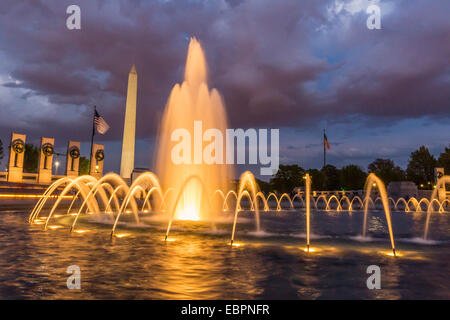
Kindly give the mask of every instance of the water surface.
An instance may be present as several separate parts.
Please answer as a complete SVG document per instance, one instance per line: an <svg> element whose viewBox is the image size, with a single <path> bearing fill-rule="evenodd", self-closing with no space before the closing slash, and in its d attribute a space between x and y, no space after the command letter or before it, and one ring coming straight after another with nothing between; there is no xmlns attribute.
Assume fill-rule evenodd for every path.
<svg viewBox="0 0 450 320"><path fill-rule="evenodd" d="M264 232L256 233L253 213L243 212L237 226L236 240L240 247L229 247L232 214L225 214L213 232L209 223L178 221L174 223L168 242L163 241L166 224L163 220L145 214L141 215L142 225L135 225L130 216L118 225L117 233L127 237L110 239L111 224L107 216L88 215L80 219L77 230L88 230L84 233L69 233L68 226L74 217L69 216L54 220L49 224L64 226L59 229L44 231L42 225L29 225L26 221L30 212L0 211L0 299L450 299L449 286L450 243L448 214L433 214L430 228L432 241L425 243L419 239L423 234L426 213L393 212L393 225L397 249L401 256L396 258L386 255L391 250L383 211L370 211L368 223L369 242L361 237L363 213L312 211L311 242L315 252L305 253L305 216L303 211L297 211L265 212L261 214L261 226ZM366 286L367 267L374 264L381 267L381 290L368 290ZM68 290L66 267L77 264L81 269L81 290Z"/></svg>

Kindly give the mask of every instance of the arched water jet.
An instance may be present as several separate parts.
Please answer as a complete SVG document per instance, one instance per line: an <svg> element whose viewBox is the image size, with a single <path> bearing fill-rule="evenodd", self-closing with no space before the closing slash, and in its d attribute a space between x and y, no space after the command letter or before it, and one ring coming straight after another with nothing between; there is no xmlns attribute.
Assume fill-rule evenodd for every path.
<svg viewBox="0 0 450 320"><path fill-rule="evenodd" d="M329 197L328 201L326 203L326 209L324 210L331 210L330 205L331 201L334 200L335 200L337 204L337 208L336 209L337 211L341 211L342 208L341 207L339 199L334 195L330 196L332 197Z"/></svg>
<svg viewBox="0 0 450 320"><path fill-rule="evenodd" d="M258 196L263 202L264 211L269 211L269 208L266 200L263 193L260 190L258 193L257 191L256 197L258 200Z"/></svg>
<svg viewBox="0 0 450 320"><path fill-rule="evenodd" d="M425 225L424 236L423 235L424 240L427 240L429 227L431 214L432 210L432 206L431 204L434 199L436 199L438 190L444 185L446 184L450 184L450 175L445 175L438 180L435 188L432 193L430 200L430 204L428 207L426 221Z"/></svg>
<svg viewBox="0 0 450 320"><path fill-rule="evenodd" d="M81 191L82 198L86 200L90 191L89 188L83 180L88 179L95 182L98 181L94 177L88 176L84 176L77 178L72 181L66 186L57 199L50 212L45 223L44 230L46 230L49 222L54 212L66 194L74 187ZM88 201L87 204L90 210L94 212L98 212L99 210L98 204L95 199L92 201Z"/></svg>
<svg viewBox="0 0 450 320"><path fill-rule="evenodd" d="M276 206L275 210L277 210L279 205L279 200L275 193L274 192L270 192L268 196L266 201L268 205L269 211L270 209L269 202L271 197L275 198Z"/></svg>
<svg viewBox="0 0 450 320"><path fill-rule="evenodd" d="M242 196L240 200L242 200L237 203L238 209L239 211L243 211L242 207L240 203L245 196L248 200L250 204L250 211L253 211L254 209L254 202L252 200L250 193L246 190L245 189L242 193Z"/></svg>
<svg viewBox="0 0 450 320"><path fill-rule="evenodd" d="M378 187L382 201L384 209L388 227L389 233L393 254L395 256L396 256L394 239L391 220L390 209L386 189L384 184L374 173L370 173L366 180L365 187L365 195L366 199L370 199L370 194L374 183ZM363 233L363 237L366 237L366 227L367 221L368 205L366 205L364 211Z"/></svg>
<svg viewBox="0 0 450 320"><path fill-rule="evenodd" d="M50 185L46 190L42 196L38 201L30 214L28 221L31 225L32 221L37 218L40 212L45 204L47 200L53 193L58 188L66 183L74 181L73 180L73 179L68 177L64 177L59 179Z"/></svg>
<svg viewBox="0 0 450 320"><path fill-rule="evenodd" d="M233 195L235 198L236 203L237 203L237 199L238 197L235 191L233 190L229 190L231 191L228 191L226 195L224 200L224 204L222 209L225 210L225 206L228 210L228 206L227 202L230 195ZM237 204L236 205L237 207Z"/></svg>
<svg viewBox="0 0 450 320"><path fill-rule="evenodd" d="M356 196L352 199L350 207L353 209L353 203L354 201L358 201L359 205L359 209L361 210L365 207L364 206L363 202L360 197Z"/></svg>
<svg viewBox="0 0 450 320"><path fill-rule="evenodd" d="M206 195L205 199L207 202L207 208L211 209L209 197L208 193L202 180L196 175L192 175L185 180L180 189L178 193L177 197L170 214L169 221L167 229L165 236L165 241L167 240L173 220L178 205L182 195L186 188L189 183L194 180L198 181L200 183L202 192L205 196ZM215 222L216 221L212 220L213 227L215 230Z"/></svg>
<svg viewBox="0 0 450 320"><path fill-rule="evenodd" d="M352 211L351 208L351 203L348 197L344 195L341 199L340 202L341 209L344 210L342 204L342 203L344 200L347 204L347 211Z"/></svg>
<svg viewBox="0 0 450 320"><path fill-rule="evenodd" d="M247 171L241 175L240 180L238 192L237 204L240 203L244 189L245 190L246 187L250 187L250 192L252 193L255 205L256 230L256 232L260 232L260 227L259 212L258 203L256 199L256 195L258 191L257 189L258 187L256 183L255 179L252 173ZM236 204L232 233L230 244L233 245L235 233L238 214L239 210Z"/></svg>
<svg viewBox="0 0 450 320"><path fill-rule="evenodd" d="M325 195L321 195L316 199L315 204L316 210L318 207L319 201L322 200L323 200L324 204L324 209L327 210L327 207L328 201Z"/></svg>
<svg viewBox="0 0 450 320"><path fill-rule="evenodd" d="M163 195L162 202L159 208L161 210L166 210L166 200L168 196L170 193L175 191L175 189L173 187L169 187L164 193Z"/></svg>
<svg viewBox="0 0 450 320"><path fill-rule="evenodd" d="M302 196L298 193L296 194L295 194L292 200L293 204L294 203L296 198L300 199L299 200L300 206L305 206L305 202Z"/></svg>
<svg viewBox="0 0 450 320"><path fill-rule="evenodd" d="M127 185L123 179L118 175L114 173L108 173L100 179L93 185L84 201L81 206L74 220L70 229L71 233L73 231L78 220L80 214L83 209L85 204L87 204L92 201L97 202L95 196L97 192L100 192L100 196L104 205L105 211L109 202L103 187L104 183L116 183L116 185L120 185L124 186L125 190L129 191ZM137 214L137 205L134 200L132 204L132 209L137 219L138 219Z"/></svg>
<svg viewBox="0 0 450 320"><path fill-rule="evenodd" d="M119 200L117 198L117 194L120 190L124 189L124 192L126 195L127 191L125 191L128 187L123 185L119 185L119 186L115 188L108 201L108 204L104 212L106 213L110 212L108 211L111 206L111 202L114 198L114 202L117 212L119 212L120 208Z"/></svg>
<svg viewBox="0 0 450 320"><path fill-rule="evenodd" d="M288 199L290 205L290 209L293 209L293 204L291 199L287 193L283 193L280 197L278 201L278 203L277 210L280 211L282 210L281 203L281 202L283 199L284 198Z"/></svg>
<svg viewBox="0 0 450 320"><path fill-rule="evenodd" d="M121 215L127 208L130 201L135 202L134 194L138 191L145 194L145 190L149 187L151 191L154 186L157 189L161 190L160 184L158 179L154 173L150 172L145 172L138 176L138 178L133 182L128 191L123 201L120 209L118 213L114 224L111 233L111 237L113 237L115 232L116 227ZM139 223L139 217L137 211L132 210L135 216L136 223Z"/></svg>
<svg viewBox="0 0 450 320"><path fill-rule="evenodd" d="M144 211L146 203L148 203L149 211L153 210L152 209L149 199L153 192L158 191L158 192L160 196L161 201L161 205L164 198L163 193L162 195L161 189L156 187L152 187L147 194L144 200L141 211Z"/></svg>

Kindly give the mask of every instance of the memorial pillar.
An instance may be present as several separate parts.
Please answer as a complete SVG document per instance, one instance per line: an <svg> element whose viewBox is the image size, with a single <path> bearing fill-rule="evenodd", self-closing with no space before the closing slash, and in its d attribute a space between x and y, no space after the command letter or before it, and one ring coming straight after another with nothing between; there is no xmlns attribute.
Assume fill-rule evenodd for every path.
<svg viewBox="0 0 450 320"><path fill-rule="evenodd" d="M23 178L23 168L25 147L26 135L22 134L12 133L11 138L9 150L8 171L7 182L22 182Z"/></svg>
<svg viewBox="0 0 450 320"><path fill-rule="evenodd" d="M51 184L52 180L52 163L54 152L54 138L50 138L42 137L41 140L40 153L38 167L38 184Z"/></svg>

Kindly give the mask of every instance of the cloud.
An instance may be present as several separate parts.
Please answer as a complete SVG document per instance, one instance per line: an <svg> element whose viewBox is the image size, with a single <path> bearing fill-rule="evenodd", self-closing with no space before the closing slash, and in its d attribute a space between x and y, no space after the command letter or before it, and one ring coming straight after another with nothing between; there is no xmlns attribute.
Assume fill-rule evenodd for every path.
<svg viewBox="0 0 450 320"><path fill-rule="evenodd" d="M405 119L424 118L449 119L450 83L450 22L448 18L450 2L443 0L430 3L423 1L379 1L382 11L382 30L367 30L366 0L300 1L296 0L158 1L79 1L82 17L82 30L69 30L65 27L66 9L71 1L23 1L3 0L0 5L0 134L7 135L13 128L35 134L85 140L90 130L92 106L97 105L102 115L112 127L105 140L121 140L128 71L132 64L136 64L138 76L137 138L154 137L165 104L173 85L182 81L185 58L189 36L196 36L204 47L209 65L210 87L217 87L226 102L231 127L315 127L322 122L352 124L354 120L373 126L385 126Z"/></svg>

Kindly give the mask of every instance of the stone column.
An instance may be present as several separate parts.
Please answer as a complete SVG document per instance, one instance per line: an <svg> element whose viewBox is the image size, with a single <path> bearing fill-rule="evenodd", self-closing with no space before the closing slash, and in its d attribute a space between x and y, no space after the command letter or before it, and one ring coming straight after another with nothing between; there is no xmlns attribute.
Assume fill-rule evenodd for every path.
<svg viewBox="0 0 450 320"><path fill-rule="evenodd" d="M65 175L75 177L79 175L79 171L80 151L80 142L74 141L69 141L68 143L66 161L66 166Z"/></svg>
<svg viewBox="0 0 450 320"><path fill-rule="evenodd" d="M446 189L445 184L441 184L443 185L437 190L437 195L440 202L444 201L446 198ZM442 177L444 176L444 168L435 168L435 185L437 185L438 180Z"/></svg>
<svg viewBox="0 0 450 320"><path fill-rule="evenodd" d="M92 153L90 159L91 159L90 164L90 175L94 176L95 178L100 179L103 175L104 150L104 145L94 143L92 147Z"/></svg>
<svg viewBox="0 0 450 320"><path fill-rule="evenodd" d="M23 168L25 147L26 135L24 134L12 133L10 145L9 150L8 171L8 175L7 182L22 182L23 178Z"/></svg>
<svg viewBox="0 0 450 320"><path fill-rule="evenodd" d="M52 180L52 163L54 152L54 138L50 138L42 137L40 147L40 153L38 165L38 184L51 184Z"/></svg>

